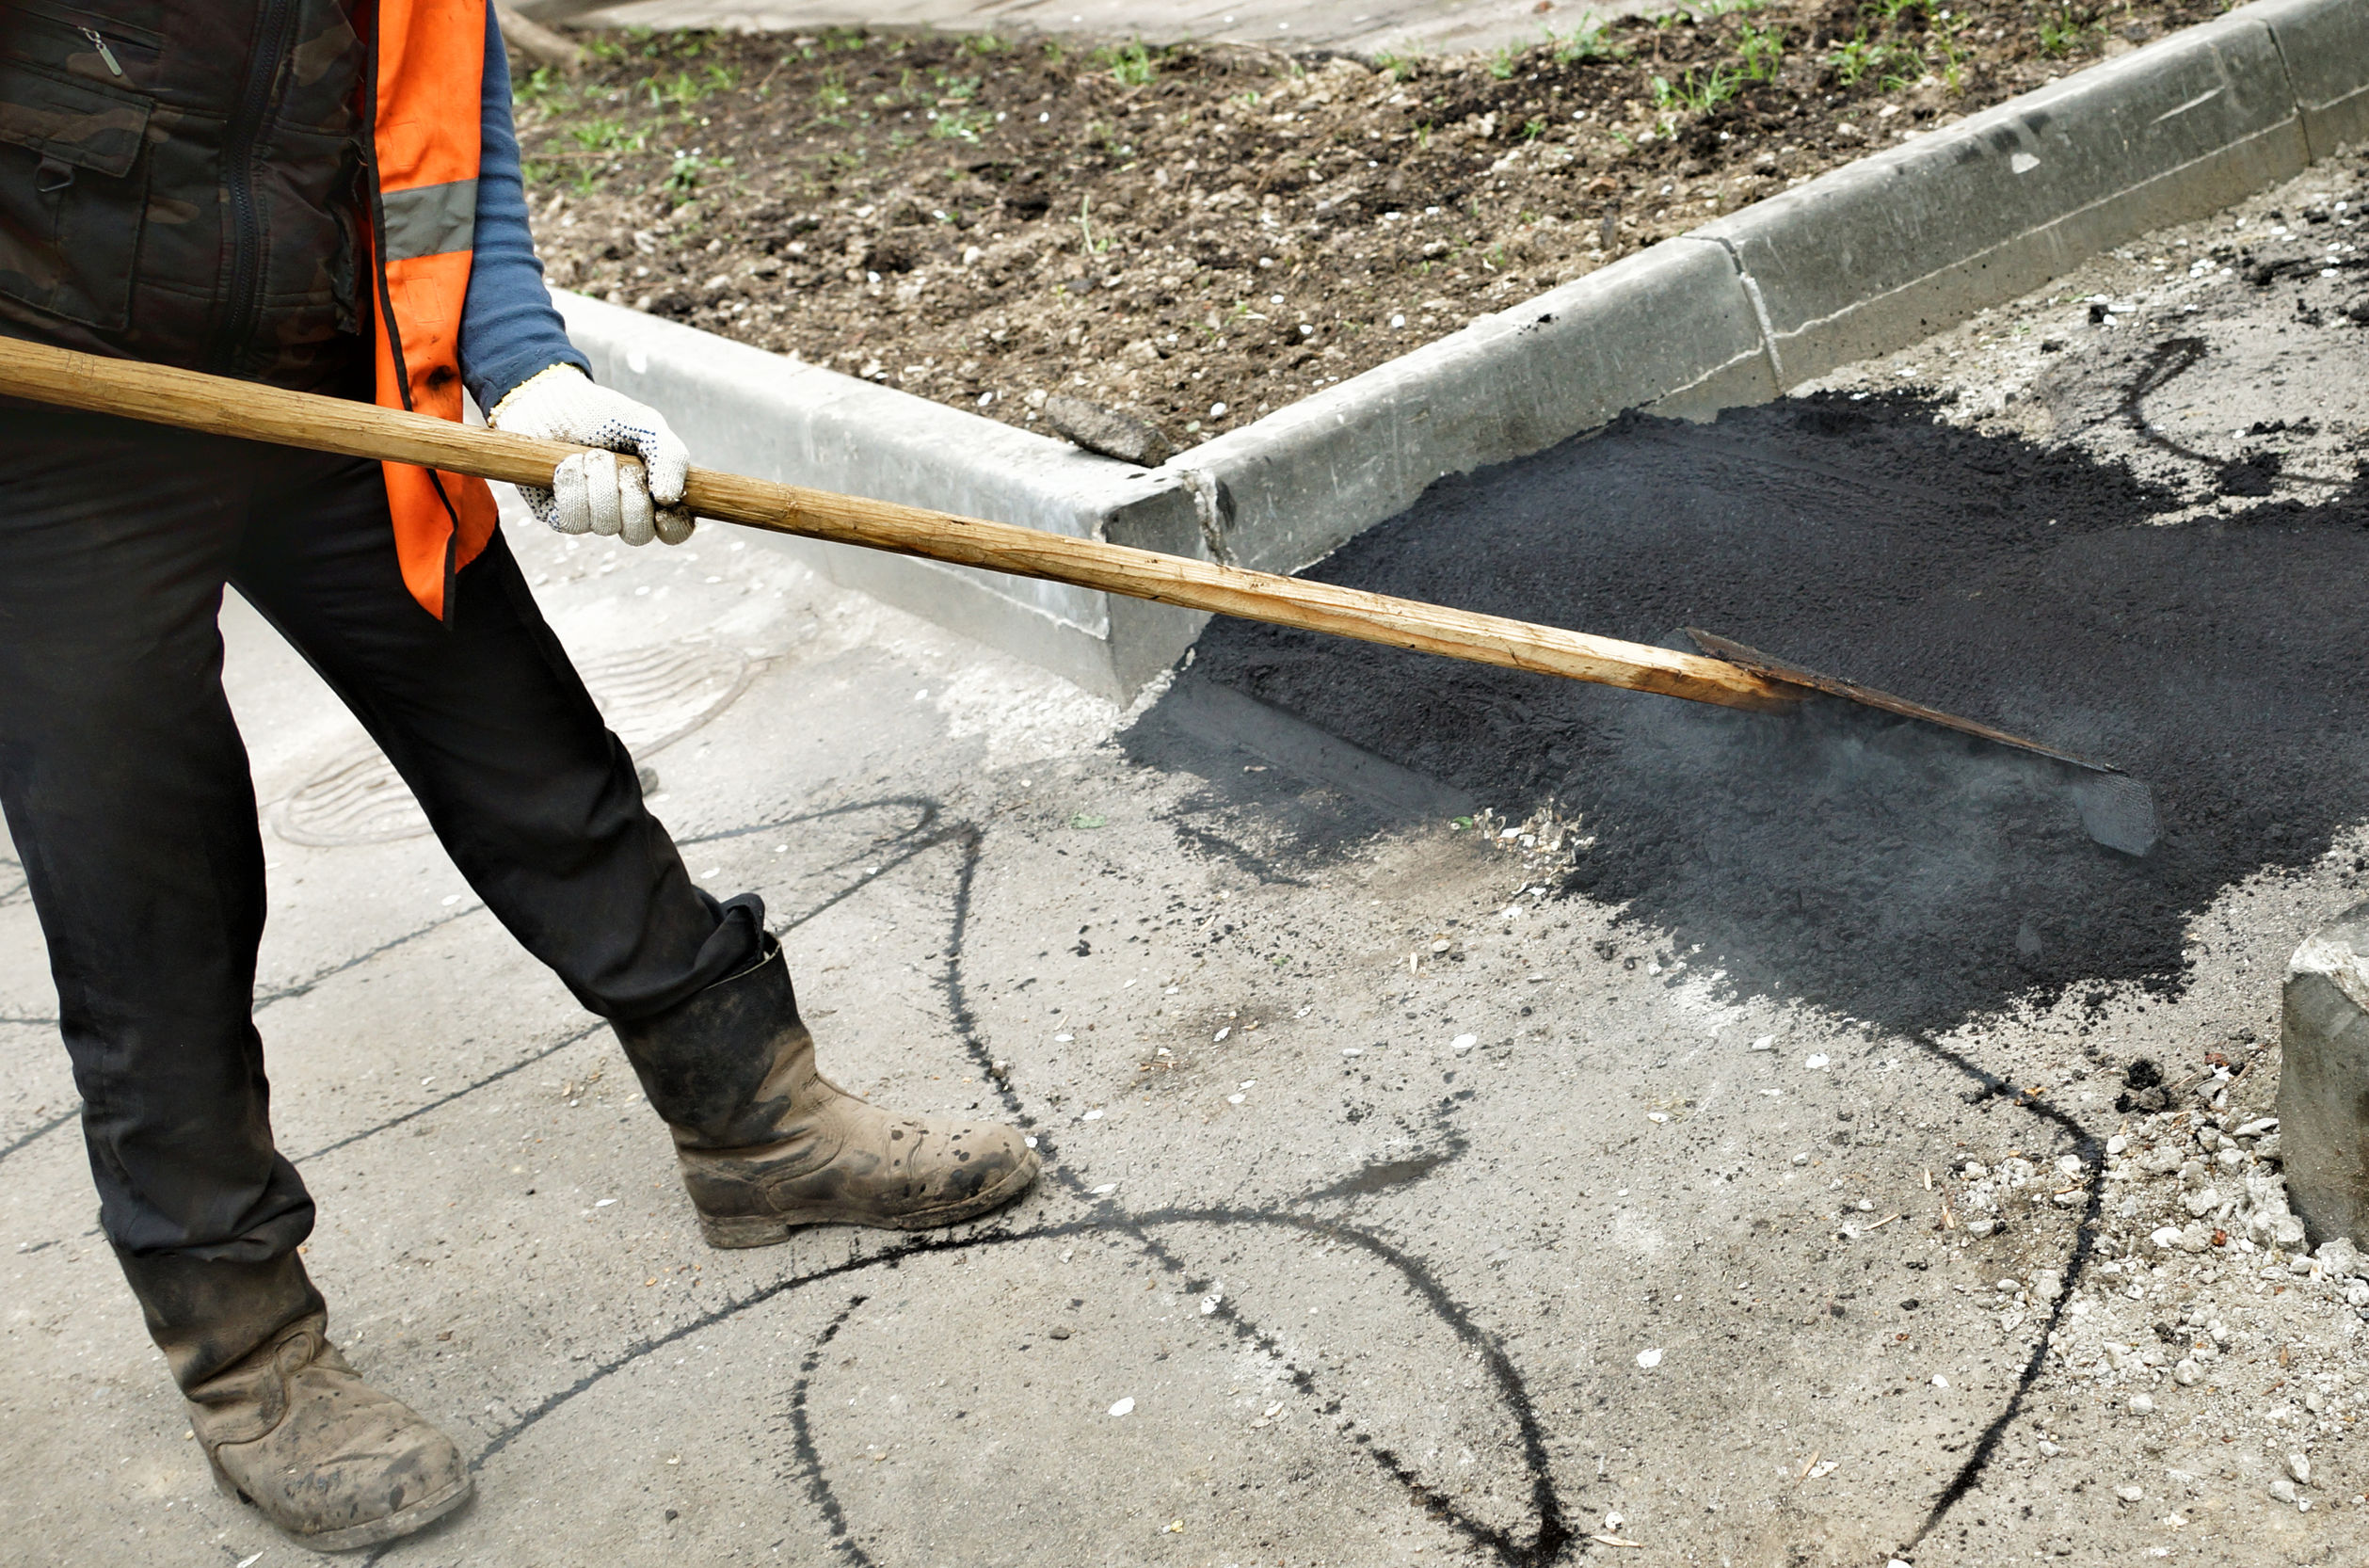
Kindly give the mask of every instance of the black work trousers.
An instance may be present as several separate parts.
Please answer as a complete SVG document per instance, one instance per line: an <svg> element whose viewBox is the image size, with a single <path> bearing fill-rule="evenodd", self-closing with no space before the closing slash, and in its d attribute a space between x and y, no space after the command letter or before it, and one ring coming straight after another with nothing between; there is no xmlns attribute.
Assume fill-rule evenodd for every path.
<svg viewBox="0 0 2369 1568"><path fill-rule="evenodd" d="M403 586L377 465L109 419L0 406L0 795L47 942L106 1235L125 1259L257 1265L286 1258L312 1227L312 1202L274 1143L252 994L266 901L256 803L244 747L223 692L219 613L225 583L234 584L346 702L415 792L447 851L496 917L595 1014L629 1021L650 1018L757 959L762 908L749 897L720 904L692 885L667 833L646 810L630 757L606 728L500 538L458 575L446 622L427 615Z"/></svg>

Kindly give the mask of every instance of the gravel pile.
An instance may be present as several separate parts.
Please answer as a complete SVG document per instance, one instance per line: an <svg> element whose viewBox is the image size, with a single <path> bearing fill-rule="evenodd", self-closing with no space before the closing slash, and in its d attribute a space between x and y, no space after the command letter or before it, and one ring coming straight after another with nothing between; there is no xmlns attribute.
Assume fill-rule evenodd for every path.
<svg viewBox="0 0 2369 1568"><path fill-rule="evenodd" d="M2286 1200L2277 1120L2243 1108L2261 1095L2231 1092L2243 1065L2191 1085L2183 1108L2136 1117L2105 1144L2100 1164L2074 1154L2035 1159L2014 1152L1962 1162L1952 1171L1952 1206L1972 1233L2001 1238L2001 1258L2016 1258L2015 1241L2036 1211L2084 1210L2095 1200L2101 1216L2093 1249L2068 1264L2051 1243L2009 1263L1989 1289L1961 1288L1962 1304L1994 1319L2002 1338L2029 1345L2055 1320L2044 1373L2055 1395L2089 1393L2121 1430L2114 1440L2149 1457L2180 1450L2168 1469L2135 1463L2116 1496L2170 1516L2234 1491L2302 1511L2369 1503L2345 1447L2369 1395L2361 1349L2369 1321L2369 1260L2351 1239L2331 1239L2312 1251ZM2029 1469L2071 1452L2076 1440L2047 1423L2008 1461Z"/></svg>

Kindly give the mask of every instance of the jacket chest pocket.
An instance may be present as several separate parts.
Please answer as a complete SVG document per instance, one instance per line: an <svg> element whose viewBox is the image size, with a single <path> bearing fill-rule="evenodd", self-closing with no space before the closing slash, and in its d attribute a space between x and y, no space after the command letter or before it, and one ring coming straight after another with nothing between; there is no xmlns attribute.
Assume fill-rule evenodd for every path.
<svg viewBox="0 0 2369 1568"><path fill-rule="evenodd" d="M128 324L133 281L146 207L149 161L143 155L153 102L138 94L57 74L0 57L0 293L54 316L104 329L120 329Z"/></svg>

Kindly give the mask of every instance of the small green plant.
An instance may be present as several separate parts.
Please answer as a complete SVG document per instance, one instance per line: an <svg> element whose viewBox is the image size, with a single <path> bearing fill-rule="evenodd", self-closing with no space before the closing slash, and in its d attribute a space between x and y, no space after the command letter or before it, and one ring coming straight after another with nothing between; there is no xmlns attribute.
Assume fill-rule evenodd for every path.
<svg viewBox="0 0 2369 1568"><path fill-rule="evenodd" d="M1970 18L1961 16L1937 18L1931 32L1937 61L1934 68L1946 90L1954 95L1962 93L1965 86L1966 67L1973 52L1963 43L1961 36L1970 23Z"/></svg>
<svg viewBox="0 0 2369 1568"><path fill-rule="evenodd" d="M645 149L649 132L647 127L629 128L619 118L603 116L588 119L568 128L568 135L584 152L608 155L625 152L637 152Z"/></svg>
<svg viewBox="0 0 2369 1568"><path fill-rule="evenodd" d="M671 166L664 182L667 188L685 198L696 188L708 165L704 158L696 153L679 150L674 153Z"/></svg>
<svg viewBox="0 0 2369 1568"><path fill-rule="evenodd" d="M993 122L992 112L972 105L938 110L930 123L930 135L936 137L956 139L976 142Z"/></svg>
<svg viewBox="0 0 2369 1568"><path fill-rule="evenodd" d="M1744 75L1751 81L1770 82L1775 80L1782 67L1784 56L1784 44L1781 33L1746 25L1737 36L1737 51Z"/></svg>
<svg viewBox="0 0 2369 1568"><path fill-rule="evenodd" d="M815 92L816 103L824 113L832 113L848 106L853 100L839 68L831 67L824 70Z"/></svg>
<svg viewBox="0 0 2369 1568"><path fill-rule="evenodd" d="M1743 72L1725 66L1714 66L1706 68L1689 68L1674 84L1661 75L1653 77L1650 84L1657 108L1702 114L1737 96L1745 79Z"/></svg>
<svg viewBox="0 0 2369 1568"><path fill-rule="evenodd" d="M1008 51L1012 46L990 32L967 35L960 45L964 52L984 56L990 56Z"/></svg>
<svg viewBox="0 0 2369 1568"><path fill-rule="evenodd" d="M2055 15L2041 19L2037 28L2039 45L2043 54L2052 57L2062 57L2086 45L2090 34L2104 31L2104 23L2081 20L2070 4L2059 6Z"/></svg>
<svg viewBox="0 0 2369 1568"><path fill-rule="evenodd" d="M1099 256L1110 250L1115 243L1115 239L1110 236L1096 237L1091 226L1091 197L1081 196L1079 218L1085 253L1090 256Z"/></svg>
<svg viewBox="0 0 2369 1568"><path fill-rule="evenodd" d="M568 86L564 77L548 67L537 67L522 77L514 79L513 92L514 102L520 106L537 106L548 99L566 94Z"/></svg>
<svg viewBox="0 0 2369 1568"><path fill-rule="evenodd" d="M1430 121L1418 121L1413 129L1413 133L1417 149L1426 152L1430 147L1433 133L1433 128Z"/></svg>
<svg viewBox="0 0 2369 1568"><path fill-rule="evenodd" d="M1567 65L1591 60L1621 58L1626 53L1606 39L1602 22L1591 22L1560 38L1548 29L1548 44L1554 63Z"/></svg>
<svg viewBox="0 0 2369 1568"><path fill-rule="evenodd" d="M1150 50L1139 40L1123 45L1104 47L1096 51L1093 59L1097 68L1105 70L1119 85L1131 87L1148 85L1156 73L1157 63Z"/></svg>
<svg viewBox="0 0 2369 1568"><path fill-rule="evenodd" d="M710 64L698 72L680 69L670 76L661 73L651 75L644 85L650 106L655 109L674 109L687 111L691 106L719 92L731 90L739 85L739 73L735 69L720 64Z"/></svg>
<svg viewBox="0 0 2369 1568"><path fill-rule="evenodd" d="M1535 141L1543 136L1548 123L1544 117L1532 117L1525 121L1520 133L1521 138L1526 141Z"/></svg>
<svg viewBox="0 0 2369 1568"><path fill-rule="evenodd" d="M1925 57L1914 48L1870 39L1863 33L1841 45L1825 62L1839 85L1849 87L1872 77L1887 90L1897 90L1898 86L1913 84L1925 73Z"/></svg>
<svg viewBox="0 0 2369 1568"><path fill-rule="evenodd" d="M1492 77L1498 80L1507 80L1514 75L1519 64L1520 51L1512 45L1499 48L1493 56L1488 69Z"/></svg>
<svg viewBox="0 0 2369 1568"><path fill-rule="evenodd" d="M1046 40L1041 46L1044 58L1049 63L1058 64L1066 59L1066 49L1058 40Z"/></svg>
<svg viewBox="0 0 2369 1568"><path fill-rule="evenodd" d="M1417 63L1412 56L1383 54L1375 56L1375 65L1389 76L1394 83L1401 83L1413 78L1417 70Z"/></svg>

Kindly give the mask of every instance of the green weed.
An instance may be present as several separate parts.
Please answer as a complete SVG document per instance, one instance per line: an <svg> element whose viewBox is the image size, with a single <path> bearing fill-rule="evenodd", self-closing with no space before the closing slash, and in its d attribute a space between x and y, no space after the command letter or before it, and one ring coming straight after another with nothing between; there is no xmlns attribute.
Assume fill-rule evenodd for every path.
<svg viewBox="0 0 2369 1568"><path fill-rule="evenodd" d="M1746 78L1743 72L1724 65L1692 68L1684 72L1674 84L1666 77L1654 76L1650 84L1657 108L1702 114L1737 96Z"/></svg>
<svg viewBox="0 0 2369 1568"><path fill-rule="evenodd" d="M2042 18L2037 27L2038 40L2042 53L2052 57L2062 57L2088 44L2092 34L2104 33L2103 22L2081 20L2070 5L2061 5L2053 16Z"/></svg>
<svg viewBox="0 0 2369 1568"><path fill-rule="evenodd" d="M1122 86L1146 86L1156 74L1157 63L1150 50L1140 41L1116 46L1107 46L1096 50L1092 57L1096 68L1104 70Z"/></svg>
<svg viewBox="0 0 2369 1568"><path fill-rule="evenodd" d="M1555 63L1566 65L1590 60L1621 58L1626 52L1606 40L1602 23L1590 23L1560 38L1549 30L1548 37L1551 56Z"/></svg>
<svg viewBox="0 0 2369 1568"><path fill-rule="evenodd" d="M731 90L740 84L737 70L719 64L711 64L696 73L686 70L677 72L670 77L655 73L643 84L651 108L683 110L719 92Z"/></svg>
<svg viewBox="0 0 2369 1568"><path fill-rule="evenodd" d="M1737 51L1745 77L1751 81L1770 82L1775 80L1782 67L1784 56L1783 36L1775 30L1763 30L1747 25L1737 35Z"/></svg>
<svg viewBox="0 0 2369 1568"><path fill-rule="evenodd" d="M595 117L569 127L568 133L584 152L600 154L613 154L642 152L646 146L649 133L648 127L629 127L620 120L614 117Z"/></svg>
<svg viewBox="0 0 2369 1568"><path fill-rule="evenodd" d="M976 142L986 129L993 124L993 113L987 109L972 106L937 110L930 123L930 135L936 137L956 139Z"/></svg>
<svg viewBox="0 0 2369 1568"><path fill-rule="evenodd" d="M1091 196L1081 196L1079 219L1085 253L1090 256L1098 256L1110 250L1115 243L1115 239L1110 236L1096 237L1091 226Z"/></svg>
<svg viewBox="0 0 2369 1568"><path fill-rule="evenodd" d="M536 67L524 76L513 78L513 102L521 106L540 105L547 99L568 95L568 85L564 77L547 67Z"/></svg>
<svg viewBox="0 0 2369 1568"><path fill-rule="evenodd" d="M1840 46L1825 62L1839 84L1849 88L1871 76L1893 91L1892 84L1912 83L1925 73L1924 56L1914 48L1870 39L1863 33Z"/></svg>

